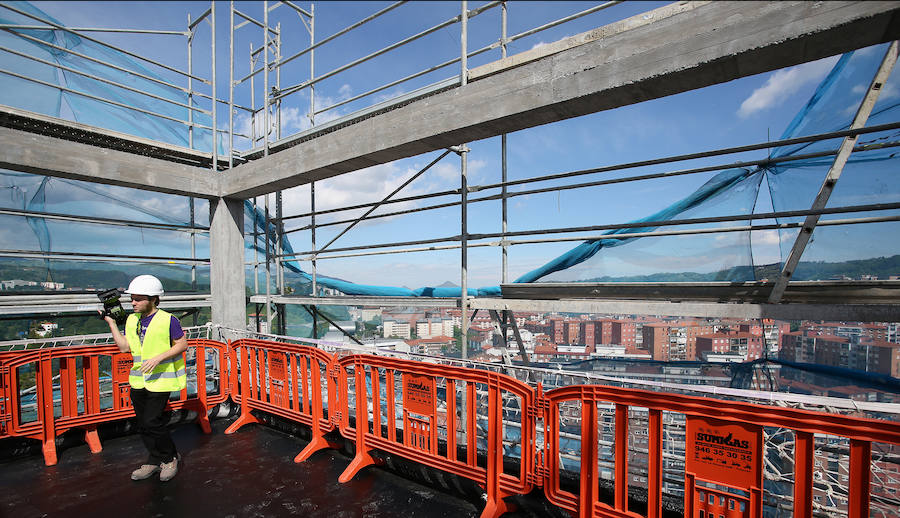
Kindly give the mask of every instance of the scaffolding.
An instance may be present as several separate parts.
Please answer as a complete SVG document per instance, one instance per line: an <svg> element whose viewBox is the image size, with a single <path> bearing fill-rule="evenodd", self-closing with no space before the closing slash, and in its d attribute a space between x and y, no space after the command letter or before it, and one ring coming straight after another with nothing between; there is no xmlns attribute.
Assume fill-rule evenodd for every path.
<svg viewBox="0 0 900 518"><path fill-rule="evenodd" d="M510 180L507 169L507 131L500 131L500 181L479 185L468 182L470 142L440 142L435 158L381 200L317 210L316 184L329 176L311 175L293 183L310 184L309 212L285 214L281 178L268 176L261 184L227 190L213 183L186 195L190 216L187 224L82 216L27 209L2 209L0 215L103 226L117 226L188 234L191 256L179 257L2 249L0 257L189 265L193 294L165 298L163 307L214 306L219 294L200 291L197 267L213 270L212 260L197 252L197 236L214 239L215 226L197 221L195 200L228 197L248 205L253 218L253 260L241 260L241 269L253 271L252 292L245 301L265 309L266 334L217 322L196 333L258 337L317 344L326 349L337 345L285 336L286 305L301 305L312 314L314 331L321 316L316 307L332 305L447 307L461 310L462 360L439 359L447 364L498 370L550 387L585 381L685 391L703 391L749 401L775 397L771 393L682 386L673 383L549 370L526 366L476 364L466 358L470 312L488 310L506 338L506 321L517 334L510 311L543 311L741 318L829 319L900 322L900 281L855 282L791 281L815 228L900 221L900 202L832 206L827 203L850 154L898 147L896 138L860 143L861 137L900 129L900 121L868 126L867 121L897 60L897 43L892 42L848 129ZM316 36L316 16L329 7L265 1L260 14L243 12L231 2L227 5L229 54L227 100L219 91L216 43L223 5L214 3L182 31L66 27L4 2L0 7L32 20L35 24L3 24L2 30L61 53L76 52L31 35L31 31L61 31L176 75L181 83L161 79L84 54L76 57L177 92L185 102L143 91L128 84L35 57L4 45L0 51L178 107L187 116L178 118L5 69L3 74L185 127L186 145L144 138L12 107L2 107L0 120L5 128L32 132L206 170L211 182L250 171L254 164L269 163L297 147L345 128L394 112L418 101L437 98L529 63L547 59L592 40L583 35L509 56L509 44L622 4L608 1L509 36L507 26L513 2L491 1L473 8L463 0L457 14L322 73L316 70L316 54L348 34L401 9L406 2L395 2L325 37ZM756 167L814 158L832 160L832 165L809 209L640 222L642 227L660 227L652 232L630 232L635 222L509 231L508 203L518 197L709 173L735 167ZM792 249L776 280L735 283L695 283L688 298L684 286L659 283L652 287L624 284L571 286L509 282L509 247L525 245L656 236L713 235L761 230L797 230ZM460 297L338 296L324 293L319 261L390 254L424 253L459 249ZM459 55L326 105L317 106L316 89L322 82L437 33L453 29L459 31ZM459 208L459 232L435 238L334 246L339 239L363 223L449 208ZM187 66L185 71L103 42L89 33L144 33L186 40ZM0 315L89 314L100 306L91 295L22 295L0 296ZM501 298L469 294L469 250L490 247L500 249ZM447 158L459 160L459 188L404 196L403 189ZM891 404L779 395L780 403L845 412L898 413ZM594 39L640 28L700 7L689 1L620 20L596 32ZM475 50L469 48L469 21L495 9L501 11L497 37ZM492 201L500 204L500 232L469 232L468 208ZM742 153L838 139L840 144L813 153L744 161ZM286 289L285 268L294 261L309 265L310 293L299 297ZM838 512L843 504L839 488L846 463L835 461L825 482L830 500L820 505L823 512ZM304 95L306 128L286 135L285 110L301 106ZM19 341L9 347L56 346L103 341L105 334L55 342ZM792 439L773 429L767 436L783 459L793 447ZM286 251L287 236L308 232L312 246L300 252ZM791 468L767 464L769 480L784 483ZM283 39L290 32L308 35L308 45L292 50ZM299 69L307 61L306 79L283 82L282 71ZM255 39L246 56L239 56L235 44L244 33ZM300 32L272 20L275 9L288 13ZM317 243L317 229L342 227L324 246ZM410 91L381 101L377 96L400 85L412 85ZM843 453L843 446L816 439L818 451ZM361 210L362 215L323 222L321 217ZM236 112L249 119L249 133L236 129ZM249 106L235 101L240 91L249 92ZM205 60L209 60L209 75L195 72ZM850 51L870 42L854 40L846 45ZM348 167L355 171L370 164L360 159ZM408 208L388 209L409 202L430 204ZM690 163L698 159L719 160L699 167ZM227 110L227 129L222 128L221 111ZM209 46L195 43L207 34L208 27ZM144 186L179 193L174 187ZM244 191L260 191L252 196L233 196ZM138 186L139 180L122 181L122 185ZM770 221L802 217L794 223ZM791 58L798 62L812 59L805 55ZM563 182L552 186L533 185L552 181ZM474 58L488 61L472 68ZM237 306L246 306L242 291ZM887 469L877 476L894 477ZM897 501L884 500L885 509Z"/></svg>

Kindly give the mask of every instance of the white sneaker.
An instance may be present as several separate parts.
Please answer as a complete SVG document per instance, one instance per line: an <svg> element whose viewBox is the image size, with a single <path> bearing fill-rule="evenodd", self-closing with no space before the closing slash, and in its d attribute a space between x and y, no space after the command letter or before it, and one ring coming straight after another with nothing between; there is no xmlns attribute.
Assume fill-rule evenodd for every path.
<svg viewBox="0 0 900 518"><path fill-rule="evenodd" d="M161 469L159 465L144 464L139 468L133 471L131 475L131 479L137 481L146 479L153 475Z"/></svg>
<svg viewBox="0 0 900 518"><path fill-rule="evenodd" d="M170 480L175 477L178 471L178 462L180 455L177 455L171 462L167 463L162 463L160 466L160 481L165 482Z"/></svg>

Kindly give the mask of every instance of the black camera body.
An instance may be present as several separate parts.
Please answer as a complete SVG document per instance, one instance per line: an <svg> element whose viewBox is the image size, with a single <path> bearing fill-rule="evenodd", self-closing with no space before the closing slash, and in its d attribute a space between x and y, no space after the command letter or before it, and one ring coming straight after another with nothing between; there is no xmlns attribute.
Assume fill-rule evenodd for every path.
<svg viewBox="0 0 900 518"><path fill-rule="evenodd" d="M120 295L117 289L109 289L98 294L98 297L104 306L103 312L100 318L105 318L106 316L110 316L115 320L118 325L124 324L128 316L120 302Z"/></svg>

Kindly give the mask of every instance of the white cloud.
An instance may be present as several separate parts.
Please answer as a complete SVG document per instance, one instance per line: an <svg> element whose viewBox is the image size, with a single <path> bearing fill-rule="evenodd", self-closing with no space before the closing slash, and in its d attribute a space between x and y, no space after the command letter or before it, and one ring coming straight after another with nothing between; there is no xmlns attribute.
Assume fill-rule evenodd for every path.
<svg viewBox="0 0 900 518"><path fill-rule="evenodd" d="M777 71L768 79L764 85L757 89L746 99L742 103L738 111L738 117L747 118L759 112L776 107L782 103L790 96L798 91L804 86L812 82L818 82L832 67L839 57L835 56Z"/></svg>

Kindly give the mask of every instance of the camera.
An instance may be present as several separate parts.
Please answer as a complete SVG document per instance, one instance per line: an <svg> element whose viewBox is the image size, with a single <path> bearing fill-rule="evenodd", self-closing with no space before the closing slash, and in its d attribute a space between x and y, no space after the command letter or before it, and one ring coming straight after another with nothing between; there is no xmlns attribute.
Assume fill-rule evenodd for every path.
<svg viewBox="0 0 900 518"><path fill-rule="evenodd" d="M98 297L103 304L104 308L101 318L105 318L106 316L110 316L115 320L118 325L123 325L127 318L127 314L120 302L120 295L117 289L109 289L98 294Z"/></svg>

